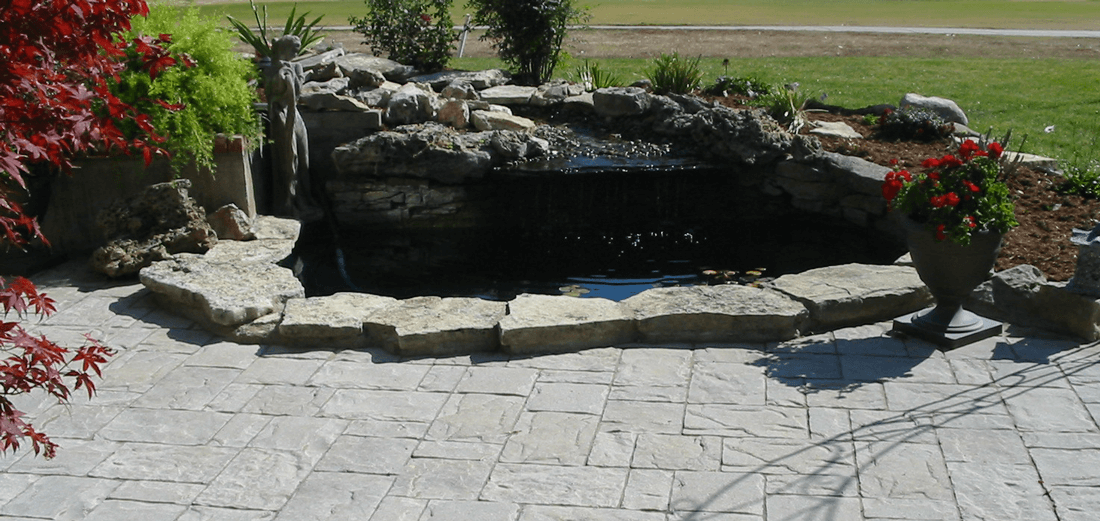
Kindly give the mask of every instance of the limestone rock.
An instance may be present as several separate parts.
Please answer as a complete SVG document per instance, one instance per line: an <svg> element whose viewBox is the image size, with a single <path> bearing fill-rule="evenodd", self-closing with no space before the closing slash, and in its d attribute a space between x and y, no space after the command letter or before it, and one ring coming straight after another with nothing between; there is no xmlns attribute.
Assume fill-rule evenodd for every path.
<svg viewBox="0 0 1100 521"><path fill-rule="evenodd" d="M538 353L579 350L595 347L613 346L632 341L636 334L633 315L628 309L616 302L600 298L584 299L574 297L522 294L508 304L508 314L500 322L500 341L502 350L512 353Z"/></svg>
<svg viewBox="0 0 1100 521"><path fill-rule="evenodd" d="M469 100L476 100L480 99L476 88L467 82L457 81L449 84L442 89L441 96L448 99Z"/></svg>
<svg viewBox="0 0 1100 521"><path fill-rule="evenodd" d="M481 90L479 93L480 99L492 104L509 105L527 105L538 88L510 85L503 85Z"/></svg>
<svg viewBox="0 0 1100 521"><path fill-rule="evenodd" d="M194 311L197 319L220 326L236 326L282 310L287 299L305 296L302 285L289 269L266 263L254 263L244 264L212 262L198 255L181 254L171 259L155 263L141 270L139 275L142 283L165 303L182 312Z"/></svg>
<svg viewBox="0 0 1100 521"><path fill-rule="evenodd" d="M904 108L910 106L929 110L941 117L944 121L962 124L963 125L969 125L968 118L955 101L938 97L928 97L913 93L908 93L901 100L899 104L899 108Z"/></svg>
<svg viewBox="0 0 1100 521"><path fill-rule="evenodd" d="M1005 161L1012 163L1018 161L1020 166L1040 170L1044 170L1053 171L1058 170L1058 160L1052 158L1026 153L1010 151L1006 151L1004 154Z"/></svg>
<svg viewBox="0 0 1100 521"><path fill-rule="evenodd" d="M393 298L360 293L339 293L331 296L289 300L285 307L282 320L278 327L278 332L283 339L291 342L302 341L322 341L335 342L342 345L363 344L366 340L362 333L364 320L372 313L399 302Z"/></svg>
<svg viewBox="0 0 1100 521"><path fill-rule="evenodd" d="M294 61L301 65L304 71L309 71L314 70L327 64L333 63L338 58L347 54L343 48L337 48L325 52L296 58Z"/></svg>
<svg viewBox="0 0 1100 521"><path fill-rule="evenodd" d="M653 288L621 302L633 312L642 341L649 343L682 342L754 342L784 340L795 337L808 326L809 313L805 306L773 290L739 285Z"/></svg>
<svg viewBox="0 0 1100 521"><path fill-rule="evenodd" d="M100 213L97 221L109 243L93 252L91 262L93 269L112 277L131 275L156 261L163 260L178 252L203 253L217 242L217 236L206 220L205 212L188 194L189 180L182 179L170 182L154 184L134 198L114 203Z"/></svg>
<svg viewBox="0 0 1100 521"><path fill-rule="evenodd" d="M470 124L470 111L466 102L459 99L450 99L442 103L437 116L437 119L440 123L448 125L457 129L464 129Z"/></svg>
<svg viewBox="0 0 1100 521"><path fill-rule="evenodd" d="M478 71L444 71L436 73L416 76L409 78L408 81L430 84L434 90L441 91L450 84L463 83L469 85L478 91L506 84L510 79L510 72L500 69L490 69Z"/></svg>
<svg viewBox="0 0 1100 521"><path fill-rule="evenodd" d="M303 94L299 99L299 103L305 105L315 111L327 110L351 112L365 112L371 110L368 105L352 97L328 92L319 92L317 93Z"/></svg>
<svg viewBox="0 0 1100 521"><path fill-rule="evenodd" d="M326 82L333 79L343 77L343 73L334 62L328 62L310 70L307 70L303 79L304 82Z"/></svg>
<svg viewBox="0 0 1100 521"><path fill-rule="evenodd" d="M253 229L257 239L261 240L266 239L282 239L287 240L293 243L299 238L301 230L301 223L297 220L293 219L259 215L253 220Z"/></svg>
<svg viewBox="0 0 1100 521"><path fill-rule="evenodd" d="M532 120L518 116L511 115L506 113L481 110L476 110L471 113L471 120L476 129L483 131L502 130L525 131L534 129L536 125Z"/></svg>
<svg viewBox="0 0 1100 521"><path fill-rule="evenodd" d="M531 97L530 104L536 106L549 106L563 102L566 98L584 93L584 87L559 80L554 82L538 86L536 91Z"/></svg>
<svg viewBox="0 0 1100 521"><path fill-rule="evenodd" d="M1089 341L1100 339L1100 299L1075 293L1065 288L1064 284L1046 282L1045 277L1039 269L1029 265L1020 265L997 273L974 292L967 307L980 314L1019 325L1038 327L1079 337Z"/></svg>
<svg viewBox="0 0 1100 521"><path fill-rule="evenodd" d="M847 139L863 139L863 136L846 123L838 121L839 122L814 122L815 128L811 129L809 133L817 135Z"/></svg>
<svg viewBox="0 0 1100 521"><path fill-rule="evenodd" d="M361 69L372 70L382 74L387 80L399 83L403 83L416 72L413 68L388 59L357 53L340 56L334 59L345 77L352 77L356 71Z"/></svg>
<svg viewBox="0 0 1100 521"><path fill-rule="evenodd" d="M804 305L809 311L813 330L822 331L887 320L922 309L932 302L931 294L914 269L909 267L848 264L810 270L802 273L781 276L766 286L788 295Z"/></svg>
<svg viewBox="0 0 1100 521"><path fill-rule="evenodd" d="M344 77L338 77L325 81L313 81L305 83L302 87L301 96L305 96L311 94L320 93L339 94L345 92L349 86L350 80Z"/></svg>
<svg viewBox="0 0 1100 521"><path fill-rule="evenodd" d="M823 162L828 171L844 179L847 186L857 192L868 195L881 197L882 184L885 179L886 174L890 172L889 168L869 162L863 159L830 152L822 152Z"/></svg>
<svg viewBox="0 0 1100 521"><path fill-rule="evenodd" d="M634 116L643 114L649 110L651 102L651 97L644 89L636 87L614 87L598 89L593 94L594 111L601 116L610 117Z"/></svg>
<svg viewBox="0 0 1100 521"><path fill-rule="evenodd" d="M461 133L437 123L397 127L394 131L378 132L351 143L335 148L332 157L340 176L346 180L359 177L375 178L382 177L401 177L433 179L448 184L457 184L464 180L482 178L493 165L493 152L489 142L490 135L482 133Z"/></svg>
<svg viewBox="0 0 1100 521"><path fill-rule="evenodd" d="M506 304L474 298L415 297L381 309L368 316L364 324L364 332L370 340L393 352L403 355L441 355L495 350L500 345L496 326L506 313Z"/></svg>
<svg viewBox="0 0 1100 521"><path fill-rule="evenodd" d="M252 227L251 219L240 209L236 205L231 203L222 207L207 217L208 222L219 239L227 239L237 241L242 241L255 239L255 232Z"/></svg>
<svg viewBox="0 0 1100 521"><path fill-rule="evenodd" d="M376 88L386 83L387 79L380 71L363 68L358 68L350 71L348 75L349 83L349 88Z"/></svg>
<svg viewBox="0 0 1100 521"><path fill-rule="evenodd" d="M254 263L267 263L276 264L290 257L294 247L294 241L282 239L259 239L261 240L237 241L220 241L204 254L204 258L212 262L223 263L247 264Z"/></svg>
<svg viewBox="0 0 1100 521"><path fill-rule="evenodd" d="M593 93L589 92L586 92L578 95L569 97L563 100L562 105L563 110L571 110L584 112L594 111L594 102Z"/></svg>
<svg viewBox="0 0 1100 521"><path fill-rule="evenodd" d="M407 83L391 95L387 107L385 118L387 123L394 125L421 123L435 120L439 107L439 101L435 93L425 86L419 84Z"/></svg>

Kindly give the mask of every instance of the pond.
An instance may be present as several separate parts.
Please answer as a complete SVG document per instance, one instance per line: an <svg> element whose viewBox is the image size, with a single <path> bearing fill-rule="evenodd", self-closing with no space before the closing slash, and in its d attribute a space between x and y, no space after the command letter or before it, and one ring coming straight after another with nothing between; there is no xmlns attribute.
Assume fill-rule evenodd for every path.
<svg viewBox="0 0 1100 521"><path fill-rule="evenodd" d="M292 259L310 297L345 291L358 291L403 298L415 296L473 296L496 300L510 300L520 293L560 294L621 300L653 287L722 283L721 274L733 282L746 283L819 267L854 262L873 264L892 263L906 248L891 236L819 214L796 211L784 197L766 195L741 176L722 169L687 163L659 169L618 168L553 174L525 171L496 172L477 187L475 218L418 221L415 226L349 227L315 225L305 230Z"/></svg>

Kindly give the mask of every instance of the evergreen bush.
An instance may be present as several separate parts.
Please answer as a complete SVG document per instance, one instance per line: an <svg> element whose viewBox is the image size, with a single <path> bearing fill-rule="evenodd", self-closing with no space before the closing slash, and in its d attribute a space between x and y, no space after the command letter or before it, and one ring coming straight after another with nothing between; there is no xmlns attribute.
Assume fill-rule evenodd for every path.
<svg viewBox="0 0 1100 521"><path fill-rule="evenodd" d="M165 45L172 56L194 63L191 67L171 66L154 76L142 69L131 67L121 73L119 79L111 88L117 96L151 118L151 123L166 140L160 145L172 155L172 167L177 170L192 161L201 166L213 170L213 144L215 133L244 135L249 143L257 146L262 135L258 116L252 107L257 95L248 82L256 74L252 64L232 50L234 44L231 33L219 29L216 19L202 17L194 6L180 7L159 4L151 6L148 18L134 17L131 30L122 36L127 40L164 34L171 35L171 42ZM136 122L124 122L122 130L128 134L137 131Z"/></svg>
<svg viewBox="0 0 1100 521"><path fill-rule="evenodd" d="M450 53L457 38L450 16L451 0L364 0L371 11L364 18L350 17L348 22L354 26L354 30L364 35L366 44L376 53L385 53L388 58L427 72L442 70L450 60Z"/></svg>
<svg viewBox="0 0 1100 521"><path fill-rule="evenodd" d="M486 25L489 29L480 39L492 41L500 56L513 70L515 81L520 84L537 85L549 80L564 55L561 48L569 26L587 21L587 10L576 6L574 0L469 0L469 6L474 9L473 22L478 25Z"/></svg>

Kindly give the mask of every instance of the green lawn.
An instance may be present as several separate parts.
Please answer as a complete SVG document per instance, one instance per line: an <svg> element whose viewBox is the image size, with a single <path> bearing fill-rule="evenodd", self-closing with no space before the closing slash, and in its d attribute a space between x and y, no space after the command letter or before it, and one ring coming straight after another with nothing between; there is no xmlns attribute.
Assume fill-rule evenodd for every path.
<svg viewBox="0 0 1100 521"><path fill-rule="evenodd" d="M596 0L591 2L581 0L580 5L591 5L591 24L706 25L814 25L903 26L1056 29L1095 29L1100 27L1100 0L1056 0L1034 1L978 0L951 1L947 0ZM331 26L346 25L349 16L362 16L367 13L363 0L300 2L299 11L305 9L316 15L325 15L324 22ZM254 24L248 1L236 1L231 3L199 6L205 14L231 15ZM267 6L271 22L283 21L296 2L257 2ZM471 12L462 0L456 0L452 11L454 22L460 23L465 13Z"/></svg>
<svg viewBox="0 0 1100 521"><path fill-rule="evenodd" d="M754 77L772 84L799 83L804 97L818 97L827 93L827 103L854 108L883 103L897 104L904 93L912 92L954 99L967 113L973 129L983 132L992 127L997 135L1011 129L1016 137L1029 136L1025 151L1067 160L1100 158L1095 149L1100 128L1100 67L1086 65L1093 62L1075 60L979 59L913 59L905 58L814 57L810 58L770 58L736 59L730 65L729 76ZM628 84L641 77L651 62L641 59L594 60ZM719 58L703 58L704 83L711 83L725 71ZM452 62L456 68L473 69L501 67L498 60L466 58ZM559 69L555 76L569 78L577 66L575 61ZM1053 133L1043 131L1053 125Z"/></svg>

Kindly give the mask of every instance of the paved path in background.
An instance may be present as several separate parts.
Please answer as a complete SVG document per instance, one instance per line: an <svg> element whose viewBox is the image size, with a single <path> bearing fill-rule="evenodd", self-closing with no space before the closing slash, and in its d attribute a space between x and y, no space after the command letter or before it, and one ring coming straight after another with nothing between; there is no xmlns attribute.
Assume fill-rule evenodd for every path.
<svg viewBox="0 0 1100 521"><path fill-rule="evenodd" d="M71 345L89 330L117 349L91 402L78 396L68 408L41 399L18 400L21 407L63 446L55 460L46 461L24 452L0 458L0 520L174 521L307 520L446 521L612 521L975 520L1082 521L1094 519L1100 504L1100 344L1080 345L1022 329L945 354L922 342L889 337L884 324L846 329L779 344L673 346L593 349L571 354L519 357L494 354L402 360L379 350L335 350L321 343L305 350L224 342L156 306L149 292L137 283L104 283L79 264L68 265L34 278L58 303L58 313L34 329Z"/></svg>

